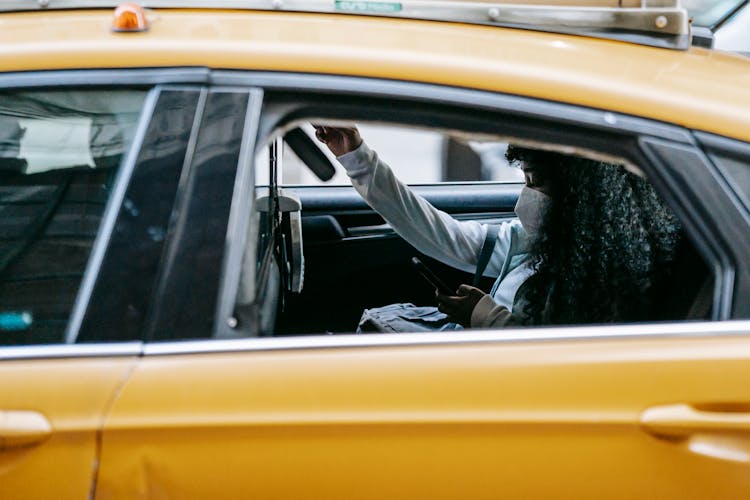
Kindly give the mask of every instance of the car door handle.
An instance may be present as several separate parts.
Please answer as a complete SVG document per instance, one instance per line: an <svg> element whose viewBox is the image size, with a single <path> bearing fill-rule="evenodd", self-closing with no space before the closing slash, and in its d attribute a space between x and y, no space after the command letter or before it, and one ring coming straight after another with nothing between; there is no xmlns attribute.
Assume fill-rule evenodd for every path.
<svg viewBox="0 0 750 500"><path fill-rule="evenodd" d="M750 405L730 405L724 404L695 406L686 404L675 404L649 408L641 414L641 424L646 430L655 435L674 438L699 433L741 434L750 433Z"/></svg>
<svg viewBox="0 0 750 500"><path fill-rule="evenodd" d="M652 407L644 411L641 415L640 421L643 429L657 438L673 444L693 453L721 460L750 464L750 404L734 404L718 403L697 405L679 404Z"/></svg>
<svg viewBox="0 0 750 500"><path fill-rule="evenodd" d="M17 410L0 410L0 450L16 447L29 446L41 443L51 436L52 429L50 424L46 417L40 413L35 411Z"/></svg>

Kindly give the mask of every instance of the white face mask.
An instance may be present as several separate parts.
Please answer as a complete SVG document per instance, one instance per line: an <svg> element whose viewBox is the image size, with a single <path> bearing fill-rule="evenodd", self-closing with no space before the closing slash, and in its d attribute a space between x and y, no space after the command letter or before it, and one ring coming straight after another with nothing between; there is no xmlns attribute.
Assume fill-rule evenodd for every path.
<svg viewBox="0 0 750 500"><path fill-rule="evenodd" d="M515 206L515 212L527 234L532 237L537 235L549 209L552 201L550 196L535 189L524 186L522 189Z"/></svg>

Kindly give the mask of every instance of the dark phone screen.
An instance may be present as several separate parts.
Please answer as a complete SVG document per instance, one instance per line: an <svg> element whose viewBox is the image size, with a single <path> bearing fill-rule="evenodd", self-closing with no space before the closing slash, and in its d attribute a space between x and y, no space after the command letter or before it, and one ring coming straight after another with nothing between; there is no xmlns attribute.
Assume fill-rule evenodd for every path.
<svg viewBox="0 0 750 500"><path fill-rule="evenodd" d="M421 260L414 256L411 260L412 264L422 277L428 281L433 287L437 289L440 294L445 295L455 295L455 291L450 288L431 271Z"/></svg>

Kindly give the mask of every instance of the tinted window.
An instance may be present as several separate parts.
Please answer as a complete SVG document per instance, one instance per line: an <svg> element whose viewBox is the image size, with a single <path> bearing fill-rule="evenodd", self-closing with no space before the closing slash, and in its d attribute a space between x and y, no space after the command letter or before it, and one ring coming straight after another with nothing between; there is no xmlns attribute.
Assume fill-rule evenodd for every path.
<svg viewBox="0 0 750 500"><path fill-rule="evenodd" d="M56 343L62 341L70 313L93 245L121 158L130 145L145 97L145 90L93 90L87 91L0 92L0 344Z"/></svg>
<svg viewBox="0 0 750 500"><path fill-rule="evenodd" d="M148 317L156 288L157 275L166 243L170 235L170 220L192 130L200 94L200 88L180 90L161 90L136 161L132 176L123 200L80 332L77 341L112 341L141 339L144 335L144 325Z"/></svg>
<svg viewBox="0 0 750 500"><path fill-rule="evenodd" d="M158 302L151 340L163 340L208 337L213 329L220 275L216 270L221 269L229 215L245 122L248 93L215 91L208 94L191 164L186 171L181 185L169 249L164 259L165 270L161 288L156 292Z"/></svg>

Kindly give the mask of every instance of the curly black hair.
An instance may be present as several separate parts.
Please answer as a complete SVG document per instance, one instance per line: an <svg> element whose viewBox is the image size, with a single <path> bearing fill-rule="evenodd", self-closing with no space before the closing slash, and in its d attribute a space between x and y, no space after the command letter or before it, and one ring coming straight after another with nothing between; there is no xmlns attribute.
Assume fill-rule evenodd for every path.
<svg viewBox="0 0 750 500"><path fill-rule="evenodd" d="M661 201L648 181L626 170L623 166L545 151L509 146L506 157L512 165L521 163L543 170L550 178L553 188L552 203L538 235L531 244L530 253L535 274L525 285L526 305L522 314L528 324L612 323L649 320L654 318L658 291L671 274L676 251L682 232L676 217Z"/></svg>

